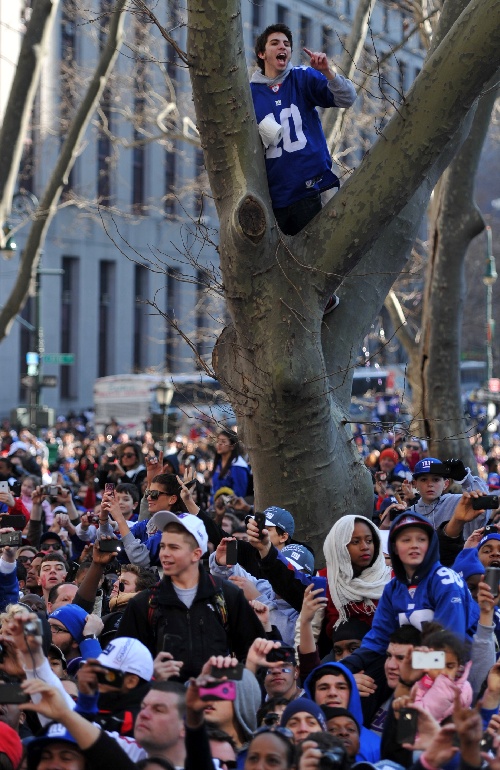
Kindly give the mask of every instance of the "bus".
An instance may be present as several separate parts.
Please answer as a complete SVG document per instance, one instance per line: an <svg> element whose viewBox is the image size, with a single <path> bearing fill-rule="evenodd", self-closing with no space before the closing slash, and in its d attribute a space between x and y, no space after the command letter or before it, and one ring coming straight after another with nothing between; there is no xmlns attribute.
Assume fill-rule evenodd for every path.
<svg viewBox="0 0 500 770"><path fill-rule="evenodd" d="M158 426L162 411L156 397L156 387L162 383L172 384L173 396L170 404L166 410L166 422L169 432L188 434L192 428L202 425L210 426L221 425L232 427L237 422L234 413L225 394L217 380L200 373L166 375L152 374L129 374L115 375L98 378L95 382L93 391L94 411L94 423L96 432L103 432L108 424L114 421L131 436L142 434L154 421Z"/></svg>

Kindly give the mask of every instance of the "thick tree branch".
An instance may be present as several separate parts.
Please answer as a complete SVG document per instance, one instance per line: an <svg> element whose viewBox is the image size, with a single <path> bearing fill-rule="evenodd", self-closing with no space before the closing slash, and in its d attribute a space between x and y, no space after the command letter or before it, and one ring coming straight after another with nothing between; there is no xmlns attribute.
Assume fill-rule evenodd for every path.
<svg viewBox="0 0 500 770"><path fill-rule="evenodd" d="M3 247L4 235L1 226L8 218L24 145L24 141L40 77L42 63L47 51L47 47L58 5L58 0L36 0L33 6L31 18L24 35L14 76L0 131L0 227L0 247Z"/></svg>
<svg viewBox="0 0 500 770"><path fill-rule="evenodd" d="M61 192L77 156L79 145L98 103L121 47L123 35L123 11L127 0L117 0L114 10L110 16L108 37L96 68L85 95L72 121L53 172L43 194L32 224L25 247L21 256L18 275L8 298L0 312L0 341L6 336L15 317L22 307L28 294L31 282L35 275L46 233L54 215Z"/></svg>

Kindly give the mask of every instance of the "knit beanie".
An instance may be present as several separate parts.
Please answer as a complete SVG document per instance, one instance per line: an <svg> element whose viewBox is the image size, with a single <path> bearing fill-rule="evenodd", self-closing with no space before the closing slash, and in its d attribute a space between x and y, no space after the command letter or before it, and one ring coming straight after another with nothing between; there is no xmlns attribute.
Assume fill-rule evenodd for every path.
<svg viewBox="0 0 500 770"><path fill-rule="evenodd" d="M82 641L84 628L88 614L84 609L77 605L73 604L68 604L59 608L49 615L49 619L55 618L66 628L73 638L78 644Z"/></svg>
<svg viewBox="0 0 500 770"><path fill-rule="evenodd" d="M16 731L4 722L0 721L0 754L5 754L12 764L14 768L18 767L21 761L23 753L23 749L20 737Z"/></svg>
<svg viewBox="0 0 500 770"><path fill-rule="evenodd" d="M323 731L326 731L327 727L324 714L320 706L319 706L313 701L305 697L300 697L290 702L285 709L282 715L281 722L281 726L285 727L292 716L300 712L306 712L313 716L317 721Z"/></svg>
<svg viewBox="0 0 500 770"><path fill-rule="evenodd" d="M347 717L353 720L357 727L359 734L360 732L360 725L354 716L347 709L327 706L323 706L322 710L327 721L336 717Z"/></svg>
<svg viewBox="0 0 500 770"><path fill-rule="evenodd" d="M478 552L477 548L464 548L457 556L452 568L457 573L466 580L473 575L480 574L484 574L485 568L478 556Z"/></svg>

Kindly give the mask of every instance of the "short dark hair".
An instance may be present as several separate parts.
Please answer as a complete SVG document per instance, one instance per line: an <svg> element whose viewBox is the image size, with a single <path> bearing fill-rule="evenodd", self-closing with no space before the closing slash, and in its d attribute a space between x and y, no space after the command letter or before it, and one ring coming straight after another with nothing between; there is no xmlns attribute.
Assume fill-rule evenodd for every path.
<svg viewBox="0 0 500 770"><path fill-rule="evenodd" d="M131 483L121 483L117 485L115 492L120 493L128 493L132 498L134 503L138 503L140 501L140 497L138 489L136 485Z"/></svg>
<svg viewBox="0 0 500 770"><path fill-rule="evenodd" d="M136 591L138 592L153 587L158 581L158 575L149 569L135 564L123 564L121 567L121 574L127 572L136 576Z"/></svg>
<svg viewBox="0 0 500 770"><path fill-rule="evenodd" d="M325 664L320 666L311 673L309 682L309 686L313 699L315 698L315 692L318 681L325 676L331 675L337 677L341 676L345 681L350 691L352 691L352 684L346 672L336 666L328 664Z"/></svg>
<svg viewBox="0 0 500 770"><path fill-rule="evenodd" d="M418 645L422 644L422 632L410 624L409 624L398 627L390 636L389 639L389 643L399 644Z"/></svg>
<svg viewBox="0 0 500 770"><path fill-rule="evenodd" d="M52 553L48 553L43 555L40 566L47 562L58 562L63 563L67 571L69 571L67 560L58 552L54 552Z"/></svg>
<svg viewBox="0 0 500 770"><path fill-rule="evenodd" d="M224 731L214 727L209 727L208 724L206 730L208 739L219 742L226 742L231 745L236 754L238 751L233 737Z"/></svg>
<svg viewBox="0 0 500 770"><path fill-rule="evenodd" d="M265 53L265 48L268 39L271 34L278 32L285 34L290 43L291 50L293 47L293 39L291 31L287 25L281 23L277 23L268 26L256 39L254 51L257 63L262 73L264 73L265 66L263 61L258 55Z"/></svg>
<svg viewBox="0 0 500 770"><path fill-rule="evenodd" d="M170 693L177 695L177 707L180 719L184 720L186 712L186 688L180 682L172 682L168 680L155 680L150 682L150 690L156 690L161 692Z"/></svg>

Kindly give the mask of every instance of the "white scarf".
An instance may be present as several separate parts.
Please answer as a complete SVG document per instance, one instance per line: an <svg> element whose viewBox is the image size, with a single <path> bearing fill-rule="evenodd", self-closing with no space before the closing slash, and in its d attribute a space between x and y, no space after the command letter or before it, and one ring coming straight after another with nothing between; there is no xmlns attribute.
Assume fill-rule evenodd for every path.
<svg viewBox="0 0 500 770"><path fill-rule="evenodd" d="M385 586L391 580L391 568L386 565L377 529L369 519L361 516L347 515L338 520L330 531L325 540L323 548L327 566L327 574L330 593L333 603L339 613L339 617L333 628L335 628L348 619L344 606L352 602L361 602L365 604L367 614L374 614L376 607L373 601L380 599ZM354 577L352 565L347 546L351 540L354 526L357 519L367 524L372 532L375 546L378 542L378 556L370 567L364 569L359 577Z"/></svg>

